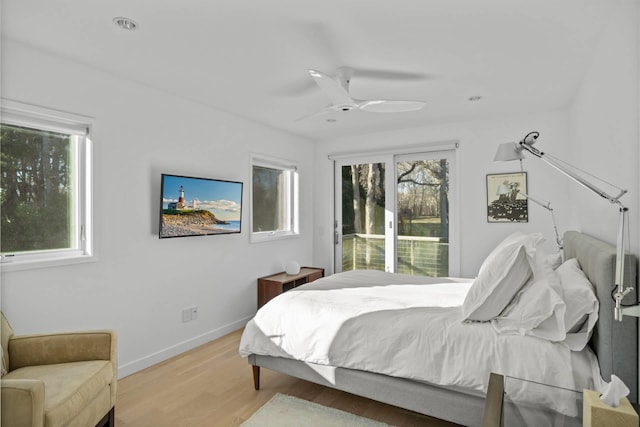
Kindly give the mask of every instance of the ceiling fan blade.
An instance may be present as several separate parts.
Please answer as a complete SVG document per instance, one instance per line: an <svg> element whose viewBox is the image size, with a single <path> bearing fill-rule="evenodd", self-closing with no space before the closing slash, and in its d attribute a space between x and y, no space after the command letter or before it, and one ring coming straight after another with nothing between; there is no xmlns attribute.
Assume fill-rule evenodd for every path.
<svg viewBox="0 0 640 427"><path fill-rule="evenodd" d="M342 85L339 81L319 71L313 70L309 70L309 73L317 84L331 100L334 106L342 106L342 105L355 107L356 103L350 96L346 89Z"/></svg>
<svg viewBox="0 0 640 427"><path fill-rule="evenodd" d="M422 101L402 101L380 100L370 100L368 101L363 101L358 104L358 108L364 111L384 113L397 112L407 112L420 110L427 104Z"/></svg>
<svg viewBox="0 0 640 427"><path fill-rule="evenodd" d="M375 70L347 67L340 67L336 70L347 68L351 69L353 76L359 79L384 80L389 80L405 82L434 80L440 77L434 74L396 71ZM277 95L287 97L307 95L318 86L307 78L306 80L293 83L278 91Z"/></svg>

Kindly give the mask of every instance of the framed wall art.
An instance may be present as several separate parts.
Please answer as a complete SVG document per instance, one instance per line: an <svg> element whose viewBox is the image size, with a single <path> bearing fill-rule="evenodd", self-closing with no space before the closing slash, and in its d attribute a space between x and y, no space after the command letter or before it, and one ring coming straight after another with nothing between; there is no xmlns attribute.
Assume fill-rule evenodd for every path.
<svg viewBox="0 0 640 427"><path fill-rule="evenodd" d="M528 200L522 193L527 194L527 176L526 172L520 172L518 173L492 174L488 174L486 178L487 200L487 222L492 223L528 222Z"/></svg>
<svg viewBox="0 0 640 427"><path fill-rule="evenodd" d="M161 174L161 184L159 238L165 238L225 234L241 233L243 183L209 178Z"/></svg>

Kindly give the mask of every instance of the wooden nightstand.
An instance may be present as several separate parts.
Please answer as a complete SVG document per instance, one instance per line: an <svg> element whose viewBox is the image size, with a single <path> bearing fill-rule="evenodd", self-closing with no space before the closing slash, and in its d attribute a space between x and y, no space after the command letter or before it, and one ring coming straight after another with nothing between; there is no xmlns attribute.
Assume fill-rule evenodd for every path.
<svg viewBox="0 0 640 427"><path fill-rule="evenodd" d="M257 286L257 293L258 309L274 297L282 293L301 285L311 282L324 276L324 268L302 267L297 275L289 275L283 272L259 278Z"/></svg>

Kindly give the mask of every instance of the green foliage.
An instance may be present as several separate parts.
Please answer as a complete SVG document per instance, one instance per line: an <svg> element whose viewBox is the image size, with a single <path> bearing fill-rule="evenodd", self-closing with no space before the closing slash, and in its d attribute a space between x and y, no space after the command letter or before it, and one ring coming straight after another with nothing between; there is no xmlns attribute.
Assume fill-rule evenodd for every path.
<svg viewBox="0 0 640 427"><path fill-rule="evenodd" d="M268 231L273 231L278 230L280 223L280 217L278 214L278 206L281 198L279 181L283 172L279 170L256 166L253 166L252 183L253 181L253 232Z"/></svg>
<svg viewBox="0 0 640 427"><path fill-rule="evenodd" d="M350 166L342 166L342 211L343 235L352 234L356 232L354 224L355 224L355 216L353 204L354 202L354 190L352 180L352 172Z"/></svg>
<svg viewBox="0 0 640 427"><path fill-rule="evenodd" d="M163 209L163 214L167 215L186 216L192 216L209 217L215 219L215 215L211 212L207 210L177 210Z"/></svg>
<svg viewBox="0 0 640 427"><path fill-rule="evenodd" d="M402 236L431 237L443 237L441 233L442 229L439 217L429 217L427 218L420 218L407 220L403 218L401 222L400 221L398 234Z"/></svg>
<svg viewBox="0 0 640 427"><path fill-rule="evenodd" d="M354 208L354 203L359 204L360 208L360 224L365 224L366 209L372 209L374 219L373 228L376 233L384 233L384 220L385 198L384 184L385 176L385 163L373 163L374 172L373 183L367 183L369 164L356 165L353 169L351 165L342 167L342 213L343 235L358 233L365 233L364 226L359 230L356 229L356 214ZM367 208L366 197L370 184L373 195L373 205ZM355 191L352 178L353 170L357 173L358 190ZM356 200L356 192L360 197Z"/></svg>
<svg viewBox="0 0 640 427"><path fill-rule="evenodd" d="M0 184L0 225L1 229L0 250L2 253L67 248L71 245L71 197L72 193L70 171L71 140L68 135L3 124L0 128L1 167Z"/></svg>

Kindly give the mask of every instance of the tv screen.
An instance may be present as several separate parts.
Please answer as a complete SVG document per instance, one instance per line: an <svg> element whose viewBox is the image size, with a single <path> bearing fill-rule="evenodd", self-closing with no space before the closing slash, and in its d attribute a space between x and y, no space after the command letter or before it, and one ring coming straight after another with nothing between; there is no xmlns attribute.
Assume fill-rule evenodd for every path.
<svg viewBox="0 0 640 427"><path fill-rule="evenodd" d="M160 238L239 233L241 232L242 205L242 195L243 183L239 182L165 174L161 176L161 209L159 233Z"/></svg>

